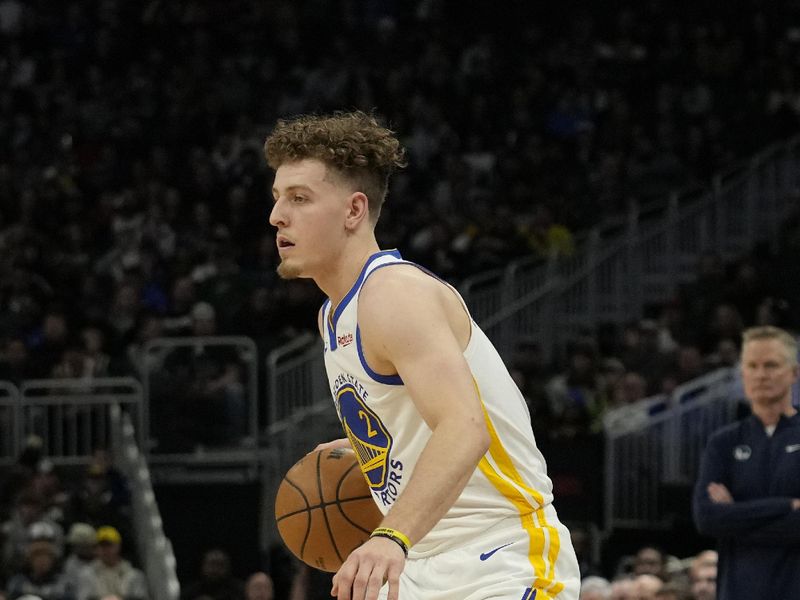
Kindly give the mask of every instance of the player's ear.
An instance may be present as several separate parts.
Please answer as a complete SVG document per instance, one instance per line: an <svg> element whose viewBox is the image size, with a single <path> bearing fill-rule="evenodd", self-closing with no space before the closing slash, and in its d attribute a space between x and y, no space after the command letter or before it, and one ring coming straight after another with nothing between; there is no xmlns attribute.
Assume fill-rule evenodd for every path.
<svg viewBox="0 0 800 600"><path fill-rule="evenodd" d="M346 220L346 227L352 230L356 228L361 222L369 219L369 204L367 196L362 192L355 192L350 196L348 200Z"/></svg>

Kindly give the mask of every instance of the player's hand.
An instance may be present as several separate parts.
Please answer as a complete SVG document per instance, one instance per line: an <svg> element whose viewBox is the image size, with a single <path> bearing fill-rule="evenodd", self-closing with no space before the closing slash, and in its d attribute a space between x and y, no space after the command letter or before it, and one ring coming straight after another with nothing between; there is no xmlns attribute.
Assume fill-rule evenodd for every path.
<svg viewBox="0 0 800 600"><path fill-rule="evenodd" d="M712 482L707 486L707 490L709 497L714 504L732 504L734 500L730 492L724 484Z"/></svg>
<svg viewBox="0 0 800 600"><path fill-rule="evenodd" d="M328 449L345 448L350 448L351 446L349 440L346 438L341 438L329 442L321 443L316 446L312 452Z"/></svg>
<svg viewBox="0 0 800 600"><path fill-rule="evenodd" d="M399 577L405 565L405 556L401 547L389 538L374 537L352 552L333 578L331 594L339 600L377 600L379 591L387 581L389 586L387 600L399 600Z"/></svg>

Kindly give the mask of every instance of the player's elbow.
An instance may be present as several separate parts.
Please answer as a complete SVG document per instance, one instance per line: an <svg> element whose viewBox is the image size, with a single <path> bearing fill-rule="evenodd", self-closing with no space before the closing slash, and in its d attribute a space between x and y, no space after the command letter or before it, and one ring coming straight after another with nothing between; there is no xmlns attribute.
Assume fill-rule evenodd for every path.
<svg viewBox="0 0 800 600"><path fill-rule="evenodd" d="M474 449L479 460L489 450L491 442L491 437L484 420L480 420L478 421L471 421L471 426L469 432L469 439Z"/></svg>

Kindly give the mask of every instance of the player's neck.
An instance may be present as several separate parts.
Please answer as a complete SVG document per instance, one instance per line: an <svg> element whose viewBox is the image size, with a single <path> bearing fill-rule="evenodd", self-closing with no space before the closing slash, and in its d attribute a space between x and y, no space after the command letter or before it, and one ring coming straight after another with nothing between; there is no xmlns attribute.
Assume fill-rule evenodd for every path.
<svg viewBox="0 0 800 600"><path fill-rule="evenodd" d="M797 410L792 405L789 397L785 401L767 404L759 404L753 403L752 408L753 414L758 417L765 426L769 426L776 425L782 416L790 417L797 414Z"/></svg>
<svg viewBox="0 0 800 600"><path fill-rule="evenodd" d="M381 250L374 238L359 244L355 244L341 252L339 260L334 262L325 272L315 279L316 284L330 299L333 307L337 306L353 286L370 256Z"/></svg>

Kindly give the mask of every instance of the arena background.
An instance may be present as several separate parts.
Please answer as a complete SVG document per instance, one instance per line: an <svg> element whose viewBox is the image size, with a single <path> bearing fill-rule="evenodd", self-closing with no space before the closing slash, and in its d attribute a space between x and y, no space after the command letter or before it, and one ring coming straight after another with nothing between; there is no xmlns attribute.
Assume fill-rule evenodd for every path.
<svg viewBox="0 0 800 600"><path fill-rule="evenodd" d="M349 0L336 1L32 1L4 0L0 3L0 367L2 518L13 522L18 494L32 480L64 530L80 518L113 520L123 534L126 556L151 571L166 567L148 565L146 537L133 513L137 501L122 492L100 513L92 513L79 501L99 468L110 482L111 472L91 452L112 438L103 427L111 398L127 407L184 591L198 578L202 553L217 546L229 553L236 578L267 569L284 598L293 567L265 524L274 477L311 438L287 442L283 419L323 398L309 377L279 389L276 373L291 360L308 363L320 293L305 282L278 282L273 232L267 222L271 178L260 149L276 119L301 113L357 108L375 112L400 135L409 152L409 168L394 180L379 229L379 241L447 278L464 291L484 323L551 285L595 264L617 242L632 248L653 227L683 234L656 239L662 270L619 268L606 304L591 304L592 294L543 301L557 318L490 327L529 403L537 439L548 461L561 514L586 540L581 566L609 577L629 566L626 556L653 542L681 560L714 543L695 534L688 510L690 479L662 479L656 514L613 526L609 520L608 440L626 434L618 423L654 419L674 408L675 390L734 365L741 329L759 322L797 330L800 294L797 132L800 112L800 8L794 1L744 2L725 7L699 2L527 3ZM677 446L700 448L703 441L672 430ZM306 433L331 433L330 413ZM509 282L531 284L507 303ZM13 576L6 561L0 584Z"/></svg>

